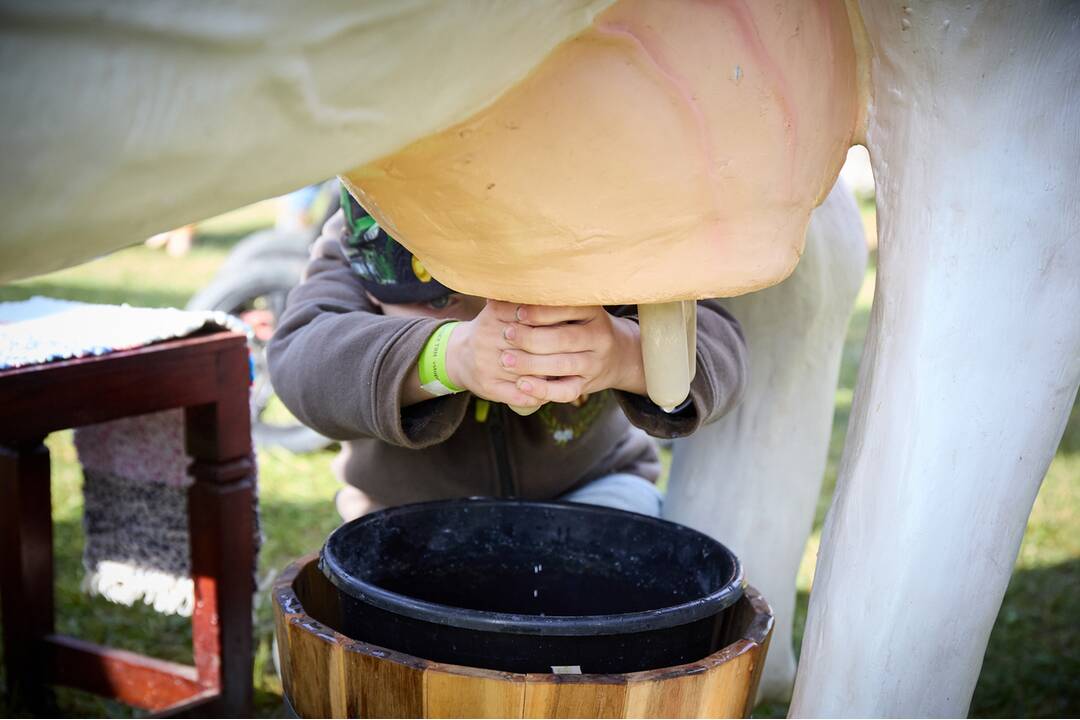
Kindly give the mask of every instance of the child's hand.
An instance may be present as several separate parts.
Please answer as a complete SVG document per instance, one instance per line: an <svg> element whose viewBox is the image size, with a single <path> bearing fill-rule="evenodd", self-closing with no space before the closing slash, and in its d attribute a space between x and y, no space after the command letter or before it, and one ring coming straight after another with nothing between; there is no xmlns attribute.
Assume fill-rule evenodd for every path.
<svg viewBox="0 0 1080 720"><path fill-rule="evenodd" d="M472 321L459 326L451 337L447 358L447 369L454 382L487 399L525 407L535 407L545 402L571 402L583 394L613 388L644 395L645 389L638 325L631 320L613 316L601 307L550 307L489 301L484 310Z"/></svg>
<svg viewBox="0 0 1080 720"><path fill-rule="evenodd" d="M512 348L502 354L501 364L518 373L517 389L540 401L571 402L581 395L612 388L639 394L646 393L638 324L632 320L613 316L600 306L578 307L527 306L512 306L513 315L508 317L507 339Z"/></svg>
<svg viewBox="0 0 1080 720"><path fill-rule="evenodd" d="M500 318L508 315L512 319L516 306L489 300L483 310L472 320L460 323L450 336L446 357L446 368L451 380L457 385L484 399L521 407L534 408L542 404L539 400L525 393L516 386L519 374L504 367L500 362L500 357L511 347L505 335L509 325Z"/></svg>

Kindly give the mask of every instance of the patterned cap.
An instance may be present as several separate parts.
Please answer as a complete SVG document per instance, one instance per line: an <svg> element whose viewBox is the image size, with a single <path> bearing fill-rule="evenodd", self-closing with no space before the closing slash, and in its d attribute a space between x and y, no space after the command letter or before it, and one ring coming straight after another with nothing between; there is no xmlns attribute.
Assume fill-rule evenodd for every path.
<svg viewBox="0 0 1080 720"><path fill-rule="evenodd" d="M382 229L342 185L341 190L341 204L345 225L340 243L346 256L364 288L381 303L402 304L427 302L454 292L436 281L417 258Z"/></svg>

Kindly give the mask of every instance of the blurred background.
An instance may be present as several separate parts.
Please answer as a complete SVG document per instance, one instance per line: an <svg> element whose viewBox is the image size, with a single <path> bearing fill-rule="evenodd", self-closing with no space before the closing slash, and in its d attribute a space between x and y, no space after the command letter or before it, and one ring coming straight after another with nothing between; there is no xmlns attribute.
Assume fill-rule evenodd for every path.
<svg viewBox="0 0 1080 720"><path fill-rule="evenodd" d="M68 270L0 286L0 302L40 295L86 302L226 310L242 316L252 328L256 366L288 287L298 281L312 230L333 206L336 190L332 187L302 189L284 198L266 201L150 239L147 243ZM1080 715L1080 405L1075 405L1063 440L1035 503L1011 582L995 625L971 708L972 717L1059 717ZM298 556L317 550L338 521L332 500L337 488L329 467L337 447L296 424L268 387L258 382L254 388L263 546L260 553L256 607L255 701L259 716L282 716L281 687L272 662L272 615L267 591L276 574ZM53 514L55 523L57 631L179 662L192 662L189 619L160 615L141 603L129 608L85 595L80 589L83 543L81 473L70 431L51 435L47 443L53 458ZM876 260L876 229L872 179L863 148L854 148L843 173L858 199L872 255L845 344L826 479L798 579L799 598L795 637L800 642L822 523L833 491L874 291ZM139 713L125 706L72 690L57 689L61 712L70 716L129 716ZM786 705L759 705L754 716L784 716ZM0 696L0 716L9 713Z"/></svg>

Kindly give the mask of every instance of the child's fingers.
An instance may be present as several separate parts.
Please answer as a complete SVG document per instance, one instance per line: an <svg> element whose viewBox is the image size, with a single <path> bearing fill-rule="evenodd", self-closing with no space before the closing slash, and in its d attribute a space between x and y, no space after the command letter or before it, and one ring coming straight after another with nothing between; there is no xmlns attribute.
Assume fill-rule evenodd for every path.
<svg viewBox="0 0 1080 720"><path fill-rule="evenodd" d="M599 372L597 355L591 352L565 353L546 355L536 355L516 350L505 350L500 355L500 366L506 370L521 375L552 376L556 377L579 376L593 376Z"/></svg>
<svg viewBox="0 0 1080 720"><path fill-rule="evenodd" d="M534 401L564 403L573 402L583 393L586 381L583 377L546 378L531 376L524 376L517 381L517 388Z"/></svg>
<svg viewBox="0 0 1080 720"><path fill-rule="evenodd" d="M495 317L502 322L509 323L515 322L518 304L494 300L487 300L487 308L494 313Z"/></svg>
<svg viewBox="0 0 1080 720"><path fill-rule="evenodd" d="M596 324L569 324L535 327L515 323L507 326L504 332L504 338L511 345L531 353L544 355L592 350L595 343Z"/></svg>
<svg viewBox="0 0 1080 720"><path fill-rule="evenodd" d="M528 408L537 407L542 404L542 401L524 392L512 381L504 381L500 380L494 382L489 397L484 398L493 401Z"/></svg>
<svg viewBox="0 0 1080 720"><path fill-rule="evenodd" d="M582 321L590 319L597 313L597 307L593 306L574 307L562 306L518 305L515 310L515 315L513 319L520 323L535 326L553 325L558 323Z"/></svg>

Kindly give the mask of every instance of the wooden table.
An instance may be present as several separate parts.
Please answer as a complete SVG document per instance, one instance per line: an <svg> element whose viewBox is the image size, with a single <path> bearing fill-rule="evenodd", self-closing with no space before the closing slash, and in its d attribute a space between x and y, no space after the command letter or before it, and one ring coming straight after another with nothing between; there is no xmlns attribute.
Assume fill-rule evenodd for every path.
<svg viewBox="0 0 1080 720"><path fill-rule="evenodd" d="M250 438L248 349L243 334L216 332L103 355L0 371L0 596L2 600L4 659L9 692L16 703L39 708L55 683L104 695L147 710L235 716L250 716L252 696L252 604L254 562L254 465ZM194 461L189 470L194 480L188 495L191 561L195 600L192 616L194 667L97 645L54 633L53 556L49 454L43 442L50 432L178 407L186 409L186 450Z"/></svg>

